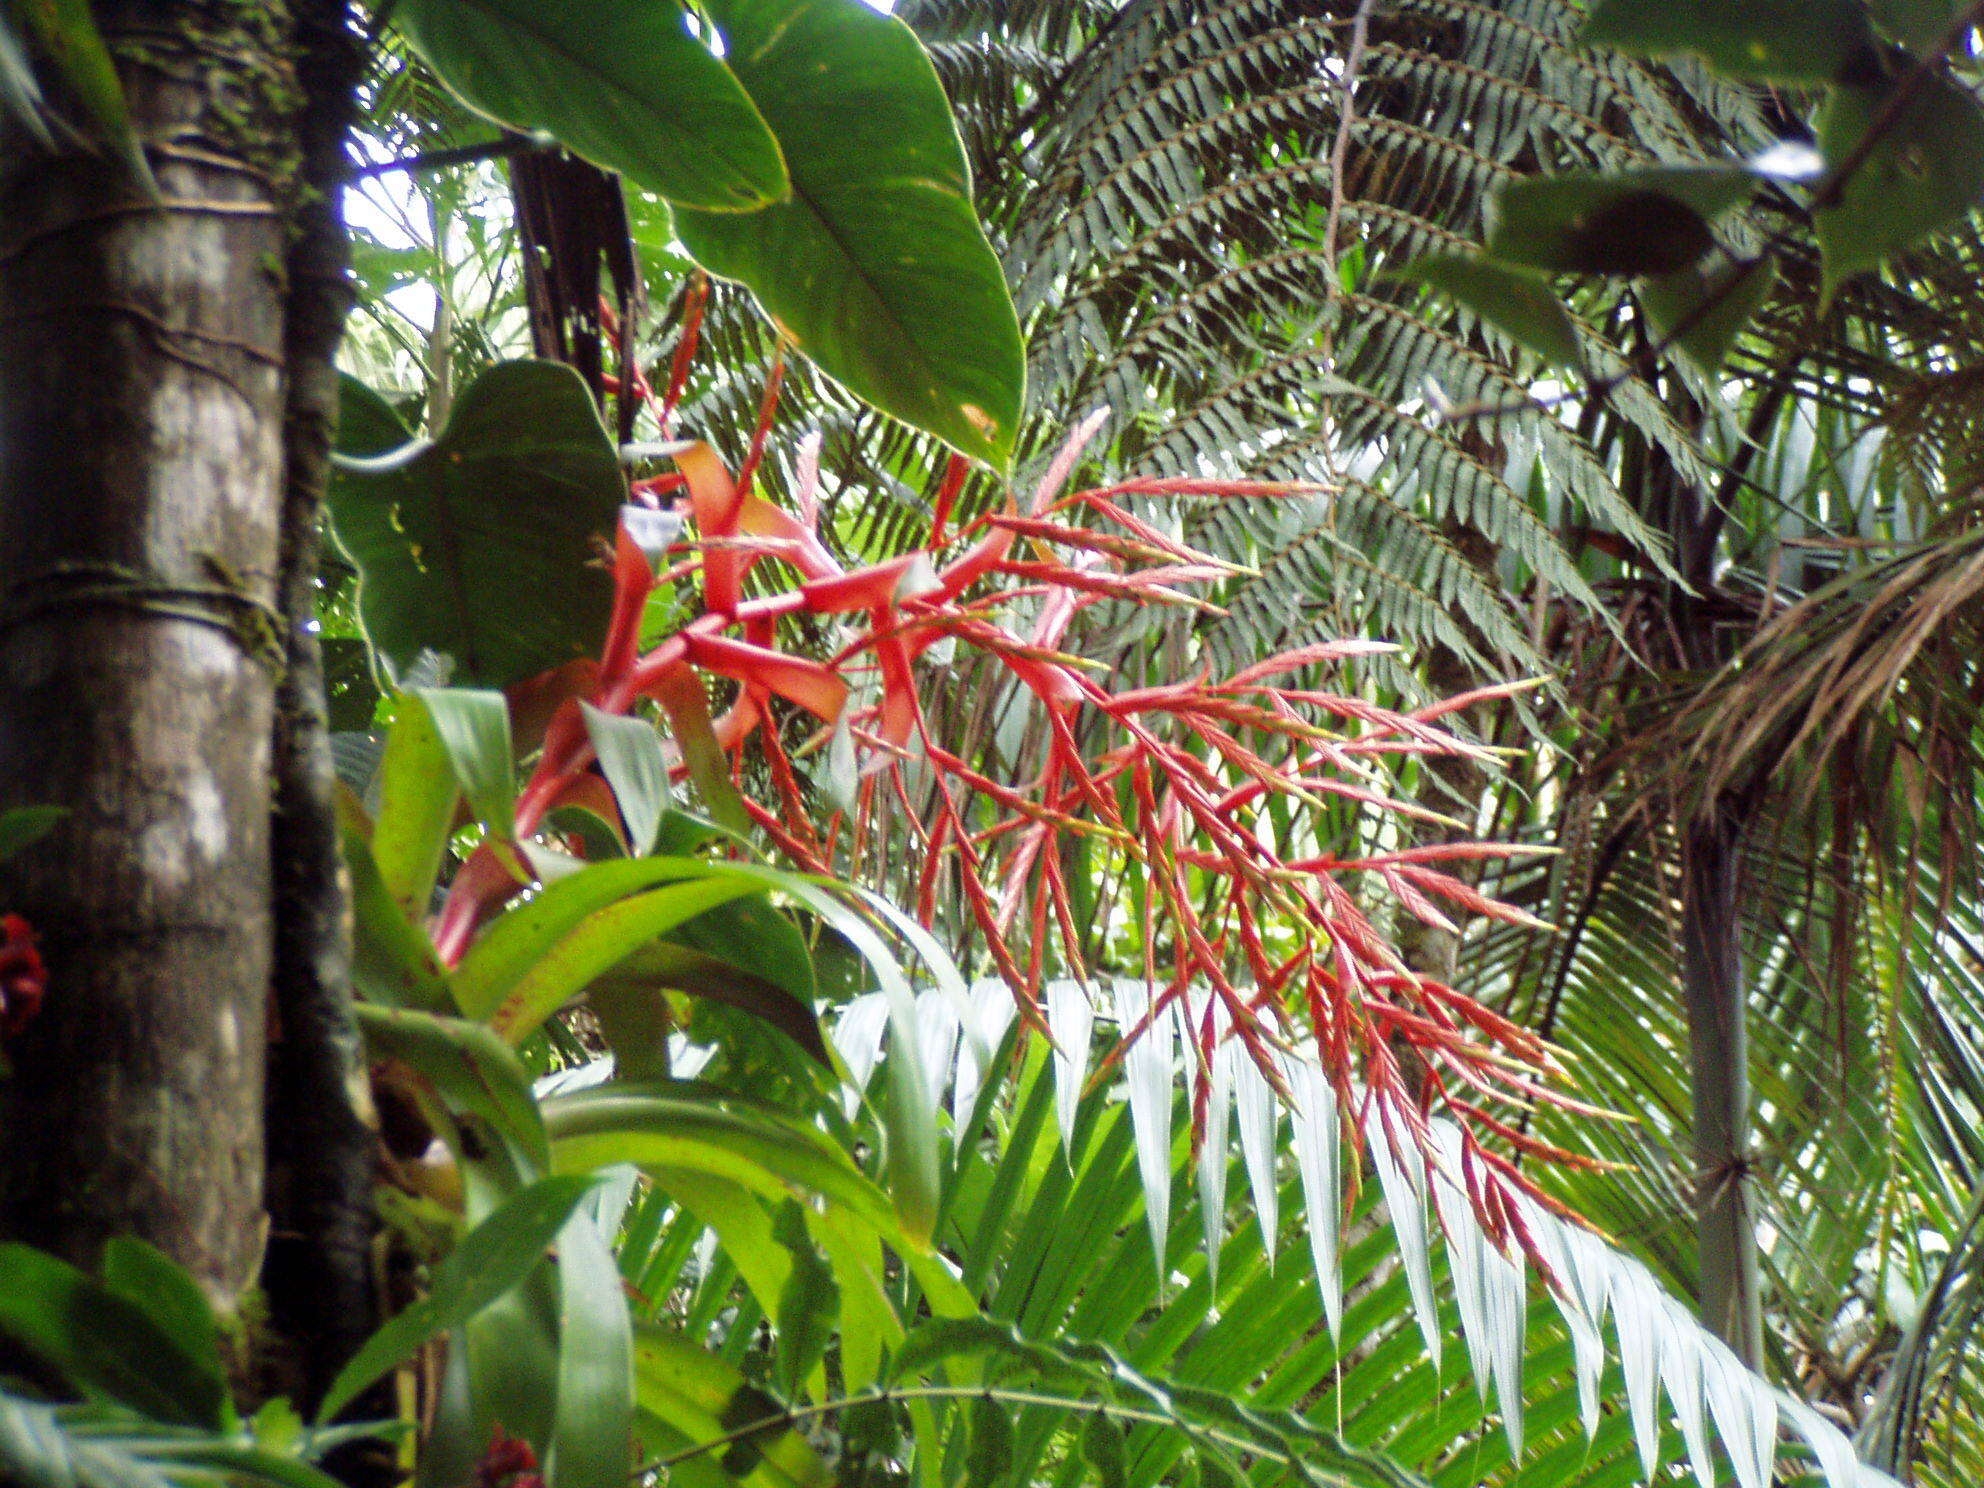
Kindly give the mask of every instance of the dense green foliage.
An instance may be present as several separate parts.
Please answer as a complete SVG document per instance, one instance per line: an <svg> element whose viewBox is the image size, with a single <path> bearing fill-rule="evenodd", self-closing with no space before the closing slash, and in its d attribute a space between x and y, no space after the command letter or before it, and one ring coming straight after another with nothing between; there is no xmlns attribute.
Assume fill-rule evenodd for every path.
<svg viewBox="0 0 1984 1488"><path fill-rule="evenodd" d="M368 1384L399 1380L401 1465L422 1485L815 1484L1453 1484L1678 1480L1970 1483L1983 1471L1984 929L1973 850L1980 741L1976 223L1984 166L1973 9L1927 4L1060 2L725 0L689 11L600 0L399 0L372 52L354 219L364 322L350 344L323 627L352 663L332 678L362 1024L387 1122L380 1215L399 1309L303 1419L279 1399L244 1421L224 1375L232 1328L155 1252L114 1247L97 1278L18 1246L0 1251L0 1323L71 1395L0 1392L0 1474L55 1488L162 1488L226 1477L309 1488ZM615 274L619 305L557 302L555 252L516 231L504 175L559 149L614 172L604 261L637 247L658 316ZM85 7L21 5L0 31L0 102L46 131L54 76L108 146L121 141ZM1690 1042L1717 950L1737 965L1735 1069ZM1749 1321L1690 1313L1746 1264L1763 1277ZM1751 1206L1732 1256L1691 1225L1719 1189ZM591 373L545 340L549 319L591 337ZM1742 1129L1711 1162L1697 1142L1709 1106Z"/></svg>

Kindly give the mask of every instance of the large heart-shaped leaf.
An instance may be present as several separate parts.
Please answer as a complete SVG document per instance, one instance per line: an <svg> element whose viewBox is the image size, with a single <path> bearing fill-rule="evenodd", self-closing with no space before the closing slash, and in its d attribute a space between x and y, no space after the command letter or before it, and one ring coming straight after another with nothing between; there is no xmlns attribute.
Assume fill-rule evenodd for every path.
<svg viewBox="0 0 1984 1488"><path fill-rule="evenodd" d="M433 444L419 444L400 426L401 449L369 458L344 457L327 493L336 535L360 574L359 616L378 654L394 677L404 677L424 650L451 658L455 685L500 687L595 652L603 640L612 602L611 578L593 559L611 537L625 491L614 447L577 373L555 362L526 360L497 364L462 393L446 429ZM377 448L380 434L398 421L377 395L345 379L340 449Z"/></svg>
<svg viewBox="0 0 1984 1488"><path fill-rule="evenodd" d="M1815 224L1823 260L1824 291L1828 295L1842 280L1880 263L1887 255L1962 218L1984 199L1984 109L1966 89L1946 79L1931 78L1884 124L1878 140L1842 180L1835 202L1816 213ZM1818 145L1835 172L1851 162L1869 129L1886 114L1887 89L1834 88L1818 120Z"/></svg>
<svg viewBox="0 0 1984 1488"><path fill-rule="evenodd" d="M817 364L858 396L968 454L1002 466L1009 460L1023 396L1024 363L1017 321L1000 267L975 218L963 149L935 70L907 26L857 0L715 0L708 9L726 39L728 63L766 116L784 148L793 188L791 199L747 216L678 211L676 224L685 247L711 271L747 284L780 327Z"/></svg>
<svg viewBox="0 0 1984 1488"><path fill-rule="evenodd" d="M474 110L518 130L544 129L575 153L687 205L718 211L750 210L785 196L788 187L778 145L760 112L724 63L686 29L684 10L672 0L490 0L402 0L392 11L393 22L440 79Z"/></svg>

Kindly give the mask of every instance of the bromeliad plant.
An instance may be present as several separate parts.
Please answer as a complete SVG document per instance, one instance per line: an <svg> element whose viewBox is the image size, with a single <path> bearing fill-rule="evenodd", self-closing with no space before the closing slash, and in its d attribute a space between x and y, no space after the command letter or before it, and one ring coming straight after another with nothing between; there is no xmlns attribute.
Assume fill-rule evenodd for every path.
<svg viewBox="0 0 1984 1488"><path fill-rule="evenodd" d="M1406 968L1350 888L1360 874L1384 885L1412 915L1448 927L1447 905L1514 921L1526 916L1487 901L1447 868L1503 849L1483 844L1343 849L1323 827L1332 800L1411 816L1429 813L1386 794L1381 766L1408 756L1486 753L1439 725L1443 714L1515 691L1495 686L1413 712L1386 710L1306 684L1305 672L1384 648L1365 642L1312 643L1217 678L1205 673L1156 687L1113 688L1067 647L1075 617L1098 603L1209 604L1194 593L1235 573L1134 512L1138 499L1281 500L1307 487L1205 479L1138 480L1065 491L1097 418L1071 436L1024 506L1010 500L950 533L947 519L966 472L952 462L925 543L873 565L844 568L817 531L818 445L800 449L792 509L754 490L764 435L738 478L700 441L670 445L675 473L635 484L637 497L679 494L695 527L691 542L643 548L638 535L657 514L631 507L614 540L610 615L598 660L530 684L536 708L554 698L536 765L513 802L498 774L466 786L487 833L449 887L433 928L438 962L473 983L499 909L541 877L551 898L575 839L557 825L576 811L613 826L615 851L644 849L662 777L692 779L708 811L737 829L753 824L802 870L825 877L855 861L892 803L923 856L915 902L921 931L936 927L940 889L963 897L987 959L1009 983L1031 1022L1044 1027L1037 991L1050 970L1085 977L1084 921L1065 861L1071 843L1113 859L1136 884L1122 926L1155 1000L1131 1040L1196 988L1210 991L1191 1027L1195 1063L1209 1071L1224 1039L1235 1039L1278 1090L1282 1047L1313 1039L1342 1102L1408 1166L1439 1161L1426 1117L1442 1107L1463 1119L1463 1185L1496 1243L1530 1248L1513 1193L1534 1193L1512 1154L1573 1160L1527 1137L1506 1113L1550 1092L1545 1045L1460 992ZM937 651L976 653L1005 674L1042 724L1042 763L1030 780L993 779L933 730L920 682ZM699 579L700 614L644 648L642 631L663 586ZM665 761L636 709L658 703L675 736ZM794 643L799 625L833 627L827 654L809 654ZM796 756L784 737L795 708L818 725ZM798 756L810 756L825 790L802 785ZM713 681L731 693L720 719L707 706ZM742 786L768 779L765 800Z"/></svg>

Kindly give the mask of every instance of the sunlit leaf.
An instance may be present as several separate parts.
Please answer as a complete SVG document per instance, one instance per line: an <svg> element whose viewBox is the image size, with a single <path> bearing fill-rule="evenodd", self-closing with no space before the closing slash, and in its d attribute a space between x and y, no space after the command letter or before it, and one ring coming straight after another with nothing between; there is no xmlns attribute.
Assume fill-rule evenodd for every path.
<svg viewBox="0 0 1984 1488"><path fill-rule="evenodd" d="M517 131L546 130L571 151L684 204L720 211L747 211L783 197L788 189L778 144L731 70L687 30L685 10L671 0L634 4L619 0L563 0L554 8L529 0L402 0L390 10L394 23L441 80L473 109Z"/></svg>
<svg viewBox="0 0 1984 1488"><path fill-rule="evenodd" d="M969 454L1003 467L1010 457L1021 411L1025 372L1017 320L999 265L976 220L962 146L935 70L904 23L856 0L717 0L708 9L726 40L729 64L771 124L784 149L793 187L791 199L745 217L679 211L676 224L685 247L712 272L744 282L799 349L859 397Z"/></svg>

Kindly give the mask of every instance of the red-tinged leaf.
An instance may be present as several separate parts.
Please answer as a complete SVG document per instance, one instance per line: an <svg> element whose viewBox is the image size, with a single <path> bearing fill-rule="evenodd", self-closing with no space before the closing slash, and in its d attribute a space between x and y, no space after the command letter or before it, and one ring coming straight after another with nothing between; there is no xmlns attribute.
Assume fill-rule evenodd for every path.
<svg viewBox="0 0 1984 1488"><path fill-rule="evenodd" d="M969 468L968 457L954 453L948 459L944 476L933 501L933 514L930 536L926 546L933 549L942 546L946 540L947 523L956 499L961 490Z"/></svg>
<svg viewBox="0 0 1984 1488"><path fill-rule="evenodd" d="M759 414L745 458L736 479L739 492L749 492L762 459L766 443L775 418L785 370L785 344L782 338L775 347L772 361L761 396Z"/></svg>
<svg viewBox="0 0 1984 1488"><path fill-rule="evenodd" d="M962 594L992 570L1011 550L1014 540L1012 532L995 528L962 556L940 570L938 588L928 597L933 604L947 603Z"/></svg>
<svg viewBox="0 0 1984 1488"><path fill-rule="evenodd" d="M738 533L781 541L789 546L780 555L808 579L827 579L842 572L840 565L823 546L810 520L802 520L762 497L749 496L740 504L736 520Z"/></svg>
<svg viewBox="0 0 1984 1488"><path fill-rule="evenodd" d="M597 671L609 683L630 673L637 656L642 617L657 580L647 555L632 538L624 520L617 530L614 561L615 596L606 639Z"/></svg>
<svg viewBox="0 0 1984 1488"><path fill-rule="evenodd" d="M820 662L722 636L691 631L684 633L688 660L695 666L749 685L762 686L808 709L829 723L838 717L849 693L846 682Z"/></svg>
<svg viewBox="0 0 1984 1488"><path fill-rule="evenodd" d="M816 614L834 614L885 606L895 598L900 584L922 553L910 553L883 563L803 584L801 588L808 609Z"/></svg>
<svg viewBox="0 0 1984 1488"><path fill-rule="evenodd" d="M1460 928L1405 877L1397 871L1387 869L1379 871L1385 882L1397 896L1406 910L1424 923L1451 934L1460 934Z"/></svg>
<svg viewBox="0 0 1984 1488"><path fill-rule="evenodd" d="M1438 871L1419 866L1405 866L1395 870L1429 892L1441 895L1482 916L1547 932L1553 929L1548 923L1515 906L1488 898L1463 881Z"/></svg>
<svg viewBox="0 0 1984 1488"><path fill-rule="evenodd" d="M1095 409L1075 427L1043 475L1036 488L1031 513L1037 516L1066 482L1090 442L1108 419L1110 411L1106 406Z"/></svg>
<svg viewBox="0 0 1984 1488"><path fill-rule="evenodd" d="M599 686L600 664L589 658L581 658L515 683L503 689L508 706L513 740L518 748L524 750L543 738L563 707L578 698L591 696Z"/></svg>
<svg viewBox="0 0 1984 1488"><path fill-rule="evenodd" d="M675 352L671 364L669 380L659 415L661 438L669 437L674 414L680 403L698 345L700 330L709 290L709 276L698 268L691 276L685 293L683 314Z"/></svg>
<svg viewBox="0 0 1984 1488"><path fill-rule="evenodd" d="M920 708L909 654L892 622L893 611L888 605L879 605L873 612L873 622L878 638L875 651L881 674L883 697L880 707L880 731L884 740L898 749L906 748L916 731L920 715Z"/></svg>
<svg viewBox="0 0 1984 1488"><path fill-rule="evenodd" d="M705 605L710 612L726 615L734 612L741 596L741 581L749 563L745 556L720 544L719 540L737 535L741 501L738 489L714 449L698 440L672 456L687 483L698 537L704 542Z"/></svg>
<svg viewBox="0 0 1984 1488"><path fill-rule="evenodd" d="M1242 670L1220 684L1229 688L1244 687L1303 668L1364 656L1396 653L1399 648L1391 643L1359 640L1337 639L1312 644L1272 656Z"/></svg>

